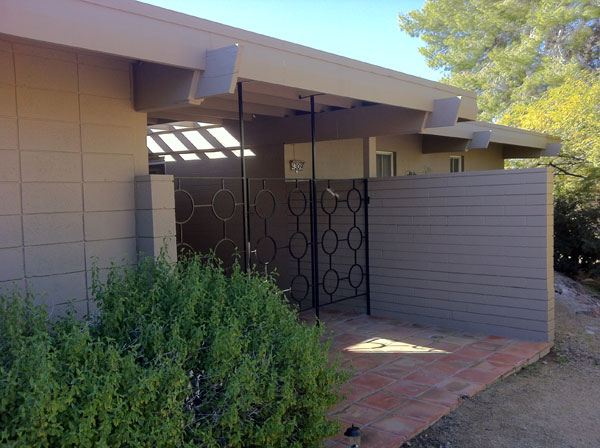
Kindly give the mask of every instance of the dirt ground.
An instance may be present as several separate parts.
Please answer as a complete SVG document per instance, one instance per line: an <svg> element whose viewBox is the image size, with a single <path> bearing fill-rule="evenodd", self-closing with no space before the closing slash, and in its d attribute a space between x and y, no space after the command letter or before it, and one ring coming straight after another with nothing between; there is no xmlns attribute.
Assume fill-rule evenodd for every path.
<svg viewBox="0 0 600 448"><path fill-rule="evenodd" d="M402 446L413 448L477 448L500 447L523 448L583 447L588 448L600 447L600 316L600 297L585 285L556 273L556 341L554 349L545 358L487 389L471 399L466 399L457 409L412 440Z"/></svg>

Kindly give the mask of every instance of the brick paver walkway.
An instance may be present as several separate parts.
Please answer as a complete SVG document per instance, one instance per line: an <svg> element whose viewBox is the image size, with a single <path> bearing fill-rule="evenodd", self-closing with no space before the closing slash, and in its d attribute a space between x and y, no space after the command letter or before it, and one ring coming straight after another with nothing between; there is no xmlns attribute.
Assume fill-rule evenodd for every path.
<svg viewBox="0 0 600 448"><path fill-rule="evenodd" d="M460 404L463 396L472 396L497 380L507 376L548 353L549 344L514 340L501 337L470 333L458 330L413 324L406 322L340 312L321 310L321 317L328 331L333 333L333 350L341 354L344 366L355 368L355 375L346 387L346 401L328 413L330 417L340 421L346 428L354 423L362 429L362 448L395 448L425 429ZM343 431L327 443L332 447L345 447Z"/></svg>

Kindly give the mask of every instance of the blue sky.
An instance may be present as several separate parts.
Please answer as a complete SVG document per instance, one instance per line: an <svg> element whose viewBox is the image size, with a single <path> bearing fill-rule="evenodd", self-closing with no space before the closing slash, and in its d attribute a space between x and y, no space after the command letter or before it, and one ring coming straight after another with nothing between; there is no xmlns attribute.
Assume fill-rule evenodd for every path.
<svg viewBox="0 0 600 448"><path fill-rule="evenodd" d="M418 39L412 38L398 29L397 13L420 8L425 0L219 0L144 0L148 3L285 40L356 59L433 80L439 80L442 74L428 67L424 58L417 50L423 43Z"/></svg>

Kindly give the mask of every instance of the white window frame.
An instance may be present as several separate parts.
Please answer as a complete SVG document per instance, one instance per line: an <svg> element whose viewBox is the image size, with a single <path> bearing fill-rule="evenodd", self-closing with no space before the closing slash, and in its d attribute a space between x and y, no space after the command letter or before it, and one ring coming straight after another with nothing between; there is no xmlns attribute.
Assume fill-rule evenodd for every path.
<svg viewBox="0 0 600 448"><path fill-rule="evenodd" d="M384 151L376 151L376 159L377 160L377 156L378 155L389 156L391 160L390 159L390 163L391 171L390 176L395 176L395 154L394 152ZM388 177L386 176L381 176L376 172L377 177ZM376 166L376 171L377 170L377 166ZM377 161L376 162L376 164L377 165Z"/></svg>
<svg viewBox="0 0 600 448"><path fill-rule="evenodd" d="M462 172L464 171L463 161L463 157L461 156L450 156L450 171L451 173ZM458 161L458 171L454 171L453 168L453 161L456 160Z"/></svg>

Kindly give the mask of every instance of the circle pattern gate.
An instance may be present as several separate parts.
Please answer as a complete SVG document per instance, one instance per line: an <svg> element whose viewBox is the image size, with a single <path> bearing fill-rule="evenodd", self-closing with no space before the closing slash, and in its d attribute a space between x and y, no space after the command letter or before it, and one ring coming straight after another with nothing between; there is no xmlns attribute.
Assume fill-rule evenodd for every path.
<svg viewBox="0 0 600 448"><path fill-rule="evenodd" d="M364 296L367 301L367 309L369 309L368 268L368 253L367 229L368 223L366 206L368 195L366 179L352 179L350 180L327 180L320 195L320 215L327 224L319 229L320 252L324 255L325 260L318 263L320 291L325 295L324 300L319 300L319 305L322 306Z"/></svg>
<svg viewBox="0 0 600 448"><path fill-rule="evenodd" d="M369 313L368 218L368 185L366 179L332 180L290 179L246 179L246 184L242 178L183 178L175 178L175 207L178 253L212 251L222 260L225 268L230 268L242 250L256 268L269 275L276 268L280 277L275 277L288 299L302 311L365 296ZM248 215L249 223L247 235L242 230L242 217ZM242 194L243 184L247 187L249 201L245 205Z"/></svg>

